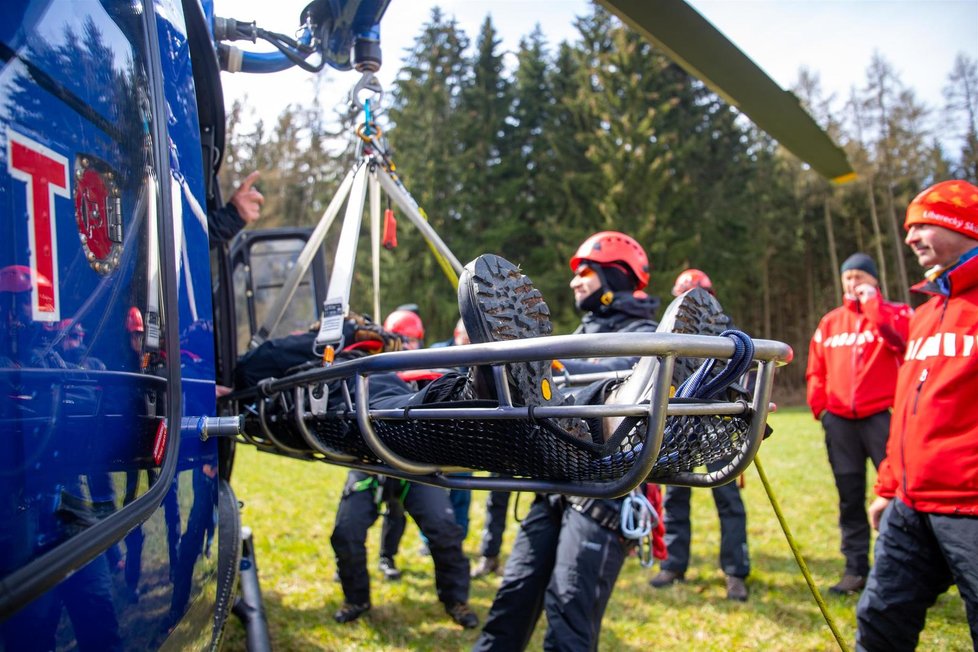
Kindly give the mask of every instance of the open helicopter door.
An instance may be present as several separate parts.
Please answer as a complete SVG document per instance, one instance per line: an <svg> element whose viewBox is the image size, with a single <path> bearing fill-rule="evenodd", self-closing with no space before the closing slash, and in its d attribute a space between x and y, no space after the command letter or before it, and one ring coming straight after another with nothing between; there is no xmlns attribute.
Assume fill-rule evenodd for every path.
<svg viewBox="0 0 978 652"><path fill-rule="evenodd" d="M252 338L266 318L270 309L287 281L310 237L313 229L293 228L278 228L242 231L231 243L229 258L233 291L234 339L237 356L245 353ZM308 330L318 318L319 309L326 297L326 256L321 246L315 251L310 265L306 268L284 313L271 334L273 339Z"/></svg>

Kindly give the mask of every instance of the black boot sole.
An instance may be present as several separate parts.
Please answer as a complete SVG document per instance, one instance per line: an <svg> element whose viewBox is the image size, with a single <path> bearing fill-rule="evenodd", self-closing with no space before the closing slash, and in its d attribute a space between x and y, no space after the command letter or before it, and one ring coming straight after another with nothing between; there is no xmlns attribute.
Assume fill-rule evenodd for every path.
<svg viewBox="0 0 978 652"><path fill-rule="evenodd" d="M680 334L718 336L731 327L731 320L723 311L722 307L716 298L706 290L697 287L678 297L672 301L665 311L656 332ZM703 361L697 358L677 357L674 366L672 382L673 386L678 388L681 383L694 373ZM722 368L721 364L713 372L718 373Z"/></svg>
<svg viewBox="0 0 978 652"><path fill-rule="evenodd" d="M462 319L472 343L508 341L546 336L551 334L553 329L549 309L540 292L516 265L496 255L484 254L465 266L459 282L459 306ZM514 401L533 406L559 404L558 395L554 387L549 361L532 361L507 365L511 382L515 387ZM479 383L492 388L491 371L482 367Z"/></svg>

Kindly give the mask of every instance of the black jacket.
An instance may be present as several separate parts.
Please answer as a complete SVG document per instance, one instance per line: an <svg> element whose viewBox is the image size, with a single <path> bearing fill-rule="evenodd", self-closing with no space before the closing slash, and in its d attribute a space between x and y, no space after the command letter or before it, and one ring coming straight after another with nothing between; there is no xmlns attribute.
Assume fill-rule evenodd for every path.
<svg viewBox="0 0 978 652"><path fill-rule="evenodd" d="M659 299L641 293L617 292L609 305L603 307L598 311L585 314L580 325L574 332L585 334L619 332L654 332L657 326L654 316L659 306ZM577 359L561 361L570 374L590 373L631 369L637 361L638 357L620 357L584 360Z"/></svg>

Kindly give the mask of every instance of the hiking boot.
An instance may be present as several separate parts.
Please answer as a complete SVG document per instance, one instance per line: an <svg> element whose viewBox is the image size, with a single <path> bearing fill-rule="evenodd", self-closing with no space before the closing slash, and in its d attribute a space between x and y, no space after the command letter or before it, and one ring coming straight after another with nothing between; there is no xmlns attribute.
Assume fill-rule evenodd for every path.
<svg viewBox="0 0 978 652"><path fill-rule="evenodd" d="M459 280L458 295L460 313L471 343L480 343L517 340L551 335L553 329L549 309L541 293L516 265L496 255L485 254L466 265ZM535 406L560 406L564 401L562 395L554 384L549 359L506 364L513 404ZM491 367L477 367L470 372L468 386L472 394L479 397L498 400ZM553 420L573 437L591 441L587 426L582 419L565 418Z"/></svg>
<svg viewBox="0 0 978 652"><path fill-rule="evenodd" d="M664 333L718 336L730 327L731 321L715 297L704 289L697 287L675 298L666 309L655 332ZM660 360L654 356L640 359L629 377L611 393L606 403L624 404L635 404L647 401L652 397L653 382ZM671 384L675 391L702 363L701 358L675 357ZM605 432L611 434L623 420L623 417L605 418ZM713 373L718 373L722 366L717 365Z"/></svg>
<svg viewBox="0 0 978 652"><path fill-rule="evenodd" d="M744 602L748 601L749 592L748 588L743 578L727 575L726 580L727 594L726 596L728 600Z"/></svg>
<svg viewBox="0 0 978 652"><path fill-rule="evenodd" d="M379 559L378 566L387 581L396 581L401 579L402 575L400 570L396 568L393 558L385 556L381 556Z"/></svg>
<svg viewBox="0 0 978 652"><path fill-rule="evenodd" d="M466 602L459 602L450 606L446 605L446 611L451 617L455 623L466 629L473 629L479 626L479 618L470 608Z"/></svg>
<svg viewBox="0 0 978 652"><path fill-rule="evenodd" d="M334 613L334 620L339 623L344 623L351 622L357 619L371 608L370 603L356 604L348 603L344 602L340 609Z"/></svg>
<svg viewBox="0 0 978 652"><path fill-rule="evenodd" d="M847 574L844 574L840 581L835 585L829 588L829 592L838 595L854 595L860 593L866 584L866 577Z"/></svg>
<svg viewBox="0 0 978 652"><path fill-rule="evenodd" d="M475 579L484 577L493 574L498 573L499 565L499 558L496 556L481 556L474 568L471 570L471 578Z"/></svg>
<svg viewBox="0 0 978 652"><path fill-rule="evenodd" d="M684 581L684 574L675 571L663 569L648 582L655 588L664 588Z"/></svg>

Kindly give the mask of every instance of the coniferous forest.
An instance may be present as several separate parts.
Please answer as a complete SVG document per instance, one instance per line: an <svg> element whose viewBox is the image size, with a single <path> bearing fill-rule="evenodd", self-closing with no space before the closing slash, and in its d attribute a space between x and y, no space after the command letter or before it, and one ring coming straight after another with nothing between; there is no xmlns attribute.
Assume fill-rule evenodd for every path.
<svg viewBox="0 0 978 652"><path fill-rule="evenodd" d="M379 119L401 178L434 227L463 263L488 250L520 264L547 297L558 333L569 333L580 320L573 305L568 260L585 237L601 229L630 233L647 248L652 267L648 291L667 304L675 275L689 266L706 270L734 323L753 336L785 341L795 349L795 361L780 371L775 391L785 401L802 397L808 341L821 315L840 303L839 263L856 250L876 258L887 298L914 303L907 289L922 273L902 240L905 205L928 184L953 177L978 182L978 62L960 55L951 70L934 72L945 77L944 97L923 99L904 85L887 61L878 56L865 63L865 83L845 97L825 96L816 73L801 69L793 91L818 122L846 151L859 176L856 181L837 187L818 176L718 97L606 11L597 7L578 20L576 41L548 44L539 29L523 38L516 53L505 54L488 17L477 35L467 35L437 9L430 14L385 100L384 114ZM226 196L249 171L260 168L266 201L260 226L310 225L319 218L356 155L353 127L363 117L335 97L317 92L317 102L289 106L274 122L243 126L246 107L236 103L229 111L228 143L222 177ZM455 292L417 232L401 218L396 250L382 252L382 309L410 302L420 305L430 342L450 337L457 315ZM354 309L370 313L372 302L368 233L365 227L352 300Z"/></svg>

